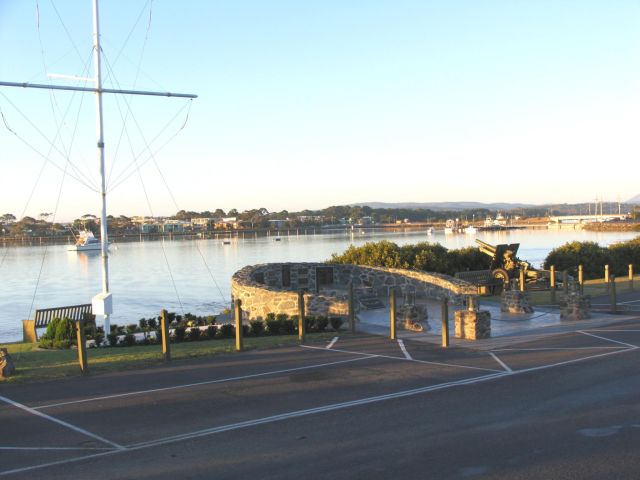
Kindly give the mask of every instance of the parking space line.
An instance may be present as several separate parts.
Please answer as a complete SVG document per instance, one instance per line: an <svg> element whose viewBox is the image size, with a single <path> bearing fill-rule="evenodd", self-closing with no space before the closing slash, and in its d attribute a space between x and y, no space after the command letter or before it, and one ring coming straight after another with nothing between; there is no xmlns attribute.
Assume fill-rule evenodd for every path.
<svg viewBox="0 0 640 480"><path fill-rule="evenodd" d="M510 373L514 371L507 365L496 355L492 352L489 352L490 356L492 356L496 362L500 364L504 369L506 371Z"/></svg>
<svg viewBox="0 0 640 480"><path fill-rule="evenodd" d="M361 355L373 358L374 357L391 359L401 361L408 361L425 364L467 369L501 373L504 371L494 369L475 367L463 365L428 361L424 360L410 359L403 357L396 357L387 355L358 352L334 348L334 349L329 350L333 352L348 353L357 355ZM322 347L316 347L305 345L299 345L303 348L312 349L327 350Z"/></svg>
<svg viewBox="0 0 640 480"><path fill-rule="evenodd" d="M236 381L283 373L287 373L309 369L319 368L364 360L367 358L354 358L350 359L301 367L297 367L253 374L199 382L187 384L183 384L166 387L128 392L122 393L69 401L32 407L35 410L39 410L68 405L98 401L131 396L147 394L206 385Z"/></svg>
<svg viewBox="0 0 640 480"><path fill-rule="evenodd" d="M579 333L596 338L614 343L627 346L627 347L634 348L639 348L638 346L627 343L607 338L587 332L588 331L577 331L577 333Z"/></svg>
<svg viewBox="0 0 640 480"><path fill-rule="evenodd" d="M338 341L339 337L334 337L326 347L326 349L331 349L335 344Z"/></svg>
<svg viewBox="0 0 640 480"><path fill-rule="evenodd" d="M413 359L407 350L402 339L398 339L397 342L400 347L400 348L406 359L410 360L414 360Z"/></svg>
<svg viewBox="0 0 640 480"><path fill-rule="evenodd" d="M460 386L471 385L493 380L580 362L596 358L620 354L639 349L635 348L626 348L581 358L509 372L499 371L490 374L413 389L346 402L280 414L242 422L210 428L176 436L167 437L131 445L118 449L38 465L34 465L0 472L0 476L2 476L45 468L53 466L68 464L126 452L145 449L191 439L285 420L347 408L370 404L393 399L402 398ZM367 358L378 357L405 360L400 358L366 354Z"/></svg>
<svg viewBox="0 0 640 480"><path fill-rule="evenodd" d="M4 396L0 396L0 401L4 402L29 413L42 418L58 424L62 426L84 435L95 439L103 443L110 445L119 450L125 449L125 447L82 428L69 423L36 410L27 406L14 401Z"/></svg>
<svg viewBox="0 0 640 480"><path fill-rule="evenodd" d="M622 346L609 346L605 347L603 346L597 347L551 347L529 348L503 348L493 349L492 351L496 352L509 351L549 351L590 350L614 350L627 349Z"/></svg>

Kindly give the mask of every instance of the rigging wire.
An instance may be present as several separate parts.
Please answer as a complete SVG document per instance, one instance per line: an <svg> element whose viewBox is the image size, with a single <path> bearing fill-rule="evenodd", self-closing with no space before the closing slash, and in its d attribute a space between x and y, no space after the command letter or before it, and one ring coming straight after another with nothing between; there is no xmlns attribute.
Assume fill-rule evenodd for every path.
<svg viewBox="0 0 640 480"><path fill-rule="evenodd" d="M50 147L64 158L66 158L65 154L52 142L48 138L4 93L0 92L0 94L29 124L49 145ZM14 130L11 128L10 132L26 146L57 169L64 172L67 167L63 168L46 155L41 152ZM91 179L81 179L79 176L84 176L83 172L77 170L72 163L71 168L77 171L78 176L68 173L66 174L68 175L92 191L99 192L98 188L94 185L91 184ZM5 121L5 127L8 125Z"/></svg>
<svg viewBox="0 0 640 480"><path fill-rule="evenodd" d="M138 132L145 144L146 149L149 153L149 159L152 160L157 170L174 205L178 212L180 209L178 203L158 163L155 158L155 154L151 150L150 145L147 141L143 132L135 116L131 111L129 103L125 100L125 102L131 115L133 121L138 130ZM212 281L219 293L222 300L224 301L225 297L209 266L203 253L199 245L196 242L196 248L199 253ZM188 120L192 102L188 102L189 108L185 120L179 130L172 138L175 138L176 135L185 128ZM137 157L134 156L134 161L137 172L142 181L141 167L143 166L138 164ZM133 147L127 132L127 137L132 151L132 155L134 155ZM122 116L122 112L120 108L120 104L117 100L116 104ZM108 67L110 68L109 62L106 62ZM147 200L150 206L150 204L147 196ZM145 197L146 195L146 188L145 190Z"/></svg>

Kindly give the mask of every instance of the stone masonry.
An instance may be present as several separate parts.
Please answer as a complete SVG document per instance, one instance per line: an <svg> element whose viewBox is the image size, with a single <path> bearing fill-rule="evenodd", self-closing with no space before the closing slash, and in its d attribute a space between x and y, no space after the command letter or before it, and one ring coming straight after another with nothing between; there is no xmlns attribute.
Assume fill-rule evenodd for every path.
<svg viewBox="0 0 640 480"><path fill-rule="evenodd" d="M530 305L526 293L519 290L512 289L510 290L503 290L501 297L501 311L508 313L516 313L520 314L525 313L533 313L534 309Z"/></svg>
<svg viewBox="0 0 640 480"><path fill-rule="evenodd" d="M489 311L480 311L473 309L475 310L459 310L455 311L455 337L458 338L472 340L482 339L491 337L491 316Z"/></svg>
<svg viewBox="0 0 640 480"><path fill-rule="evenodd" d="M564 299L562 299L560 303L561 311L560 315L561 319L572 320L581 320L590 318L591 299L588 295L584 295L577 291L568 293Z"/></svg>
<svg viewBox="0 0 640 480"><path fill-rule="evenodd" d="M398 269L352 265L316 263L272 263L248 266L236 272L232 278L232 294L234 299L241 299L242 309L247 319L264 319L268 313L285 313L290 315L297 314L297 305L298 291L304 290L305 306L306 312L311 315L348 316L348 304L347 291L349 283L353 284L354 290L365 288L382 297L388 297L390 288L396 287L399 295L407 293L423 298L448 298L452 304L461 304L464 296L477 293L473 284L441 274Z"/></svg>

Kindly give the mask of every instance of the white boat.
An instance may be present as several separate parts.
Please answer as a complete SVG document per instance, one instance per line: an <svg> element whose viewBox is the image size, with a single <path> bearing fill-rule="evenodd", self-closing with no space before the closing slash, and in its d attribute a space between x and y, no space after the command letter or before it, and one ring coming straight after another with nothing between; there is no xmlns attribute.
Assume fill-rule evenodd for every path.
<svg viewBox="0 0 640 480"><path fill-rule="evenodd" d="M477 233L477 229L472 225L470 225L464 228L464 233L469 234L475 234Z"/></svg>
<svg viewBox="0 0 640 480"><path fill-rule="evenodd" d="M100 251L102 247L100 239L96 238L91 231L84 230L79 232L79 234L76 238L76 244L68 247L68 251Z"/></svg>
<svg viewBox="0 0 640 480"><path fill-rule="evenodd" d="M434 228L432 227L428 227L426 233L429 237L430 236L434 234Z"/></svg>

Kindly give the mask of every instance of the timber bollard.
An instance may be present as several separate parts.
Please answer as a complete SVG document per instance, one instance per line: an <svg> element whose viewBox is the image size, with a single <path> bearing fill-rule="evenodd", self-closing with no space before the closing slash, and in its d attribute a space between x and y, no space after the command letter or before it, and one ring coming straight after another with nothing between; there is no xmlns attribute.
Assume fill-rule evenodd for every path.
<svg viewBox="0 0 640 480"><path fill-rule="evenodd" d="M628 267L629 288L629 289L633 290L633 274L634 276L633 269L633 264L629 264Z"/></svg>
<svg viewBox="0 0 640 480"><path fill-rule="evenodd" d="M78 361L80 369L83 375L88 373L88 368L86 346L85 322L83 319L76 321L77 351L78 349Z"/></svg>
<svg viewBox="0 0 640 480"><path fill-rule="evenodd" d="M563 290L565 295L567 295L569 290L568 277L568 272L569 271L565 270L562 272L563 284Z"/></svg>
<svg viewBox="0 0 640 480"><path fill-rule="evenodd" d="M617 297L616 292L615 275L611 275L610 278L610 282L611 286L610 290L611 300L611 313L617 313Z"/></svg>
<svg viewBox="0 0 640 480"><path fill-rule="evenodd" d="M168 314L166 310L161 310L161 337L163 360L166 361L170 361L171 359L170 347L169 330L168 325L169 321L168 318Z"/></svg>
<svg viewBox="0 0 640 480"><path fill-rule="evenodd" d="M578 268L578 278L579 290L582 295L584 292L584 280L583 269L583 265L579 265Z"/></svg>
<svg viewBox="0 0 640 480"><path fill-rule="evenodd" d="M306 326L304 295L304 291L300 290L298 293L298 318L299 316L298 325L298 335L300 343L305 341Z"/></svg>
<svg viewBox="0 0 640 480"><path fill-rule="evenodd" d="M604 280L607 287L607 293L611 292L610 291L610 279L609 270L609 266L607 263L604 268Z"/></svg>
<svg viewBox="0 0 640 480"><path fill-rule="evenodd" d="M353 284L354 283L350 282L348 292L348 313L350 328L351 333L355 333L355 316L354 301Z"/></svg>
<svg viewBox="0 0 640 480"><path fill-rule="evenodd" d="M235 328L236 346L236 351L243 351L243 334L242 317L241 300L237 298L234 303Z"/></svg>
<svg viewBox="0 0 640 480"><path fill-rule="evenodd" d="M449 337L448 314L448 300L445 296L442 300L441 310L441 314L442 318L441 320L442 330L442 347L447 348L449 345Z"/></svg>
<svg viewBox="0 0 640 480"><path fill-rule="evenodd" d="M523 292L525 291L525 273L523 269L520 269L519 272L519 283L520 291Z"/></svg>
<svg viewBox="0 0 640 480"><path fill-rule="evenodd" d="M553 264L550 268L550 284L551 298L551 302L554 303L556 302L556 288L555 267Z"/></svg>
<svg viewBox="0 0 640 480"><path fill-rule="evenodd" d="M396 340L396 292L395 287L391 287L389 294L390 312L390 340Z"/></svg>

